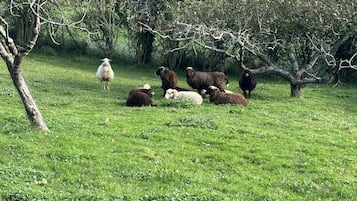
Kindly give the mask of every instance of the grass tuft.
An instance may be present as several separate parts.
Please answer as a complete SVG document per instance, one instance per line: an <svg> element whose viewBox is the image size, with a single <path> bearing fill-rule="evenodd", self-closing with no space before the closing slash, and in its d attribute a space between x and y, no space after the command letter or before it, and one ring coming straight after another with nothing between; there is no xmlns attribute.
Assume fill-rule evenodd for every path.
<svg viewBox="0 0 357 201"><path fill-rule="evenodd" d="M166 126L171 127L189 127L196 128L209 129L216 130L218 129L218 125L213 121L212 117L186 117L177 120L165 123Z"/></svg>

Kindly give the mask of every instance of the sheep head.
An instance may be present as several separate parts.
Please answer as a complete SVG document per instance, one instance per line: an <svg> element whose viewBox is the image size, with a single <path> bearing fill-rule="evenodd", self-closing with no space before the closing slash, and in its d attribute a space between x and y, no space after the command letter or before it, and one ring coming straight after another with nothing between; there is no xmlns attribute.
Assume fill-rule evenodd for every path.
<svg viewBox="0 0 357 201"><path fill-rule="evenodd" d="M243 76L246 77L251 77L251 71L247 69L246 68L243 72Z"/></svg>
<svg viewBox="0 0 357 201"><path fill-rule="evenodd" d="M104 63L109 63L111 60L107 58L104 58L100 60Z"/></svg>
<svg viewBox="0 0 357 201"><path fill-rule="evenodd" d="M146 93L151 97L156 94L152 91L152 90L151 86L148 84L144 84L142 88L145 92Z"/></svg>
<svg viewBox="0 0 357 201"><path fill-rule="evenodd" d="M211 86L213 85L209 86L205 93L209 95L211 96L209 97L211 97L220 92L219 88L215 86Z"/></svg>
<svg viewBox="0 0 357 201"><path fill-rule="evenodd" d="M187 67L185 71L186 71L186 77L189 78L194 76L195 72L196 71L192 68L194 67Z"/></svg>
<svg viewBox="0 0 357 201"><path fill-rule="evenodd" d="M151 86L148 84L144 84L143 87L139 87L133 90L129 93L129 95L134 92L141 92L145 93L151 97L156 94L152 91L152 90Z"/></svg>
<svg viewBox="0 0 357 201"><path fill-rule="evenodd" d="M167 89L165 94L165 98L168 99L172 99L176 97L177 97L177 95L178 91L175 89L170 89L172 88L168 89Z"/></svg>
<svg viewBox="0 0 357 201"><path fill-rule="evenodd" d="M159 67L155 73L157 75L161 75L164 71L165 73L165 68L166 67L162 66L160 67Z"/></svg>

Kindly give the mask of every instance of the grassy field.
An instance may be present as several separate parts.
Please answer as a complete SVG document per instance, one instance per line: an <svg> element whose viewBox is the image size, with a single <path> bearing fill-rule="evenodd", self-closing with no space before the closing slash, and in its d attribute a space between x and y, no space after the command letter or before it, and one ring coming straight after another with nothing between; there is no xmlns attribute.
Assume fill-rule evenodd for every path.
<svg viewBox="0 0 357 201"><path fill-rule="evenodd" d="M267 200L355 200L357 196L357 85L345 84L335 88L329 85L307 85L303 98L289 98L289 85L283 81L258 80L258 85L251 98L248 107L232 106L214 106L206 100L202 106L176 104L163 99L159 78L154 76L155 67L140 68L113 63L116 76L109 92L104 91L94 75L100 62L97 58L48 57L41 55L32 55L24 61L23 69L26 80L51 132L41 133L30 128L22 105L10 80L4 63L0 61L0 200ZM156 93L154 100L158 107L130 108L125 106L125 100L130 89L149 83ZM230 78L230 90L238 92L237 78ZM180 86L187 87L185 80L181 71Z"/></svg>

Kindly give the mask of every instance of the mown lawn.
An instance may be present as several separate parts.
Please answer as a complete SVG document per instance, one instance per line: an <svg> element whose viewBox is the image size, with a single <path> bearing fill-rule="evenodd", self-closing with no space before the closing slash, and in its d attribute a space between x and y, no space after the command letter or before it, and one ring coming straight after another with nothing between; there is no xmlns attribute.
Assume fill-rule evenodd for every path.
<svg viewBox="0 0 357 201"><path fill-rule="evenodd" d="M25 59L23 69L27 82L51 132L42 133L30 128L21 103L11 82L4 62L0 63L0 200L7 200L355 200L357 196L357 144L357 85L344 84L334 88L330 85L308 85L305 89L303 98L289 98L289 85L283 81L260 79L247 108L232 105L216 106L206 100L202 106L176 104L163 99L159 78L154 76L157 66L141 68L113 63L116 76L109 92L105 91L95 77L95 72L100 62L98 58L47 56L35 54ZM154 100L158 107L130 108L125 106L125 100L130 89L149 82L156 94ZM230 90L240 92L236 78L230 78ZM188 87L181 71L180 87Z"/></svg>

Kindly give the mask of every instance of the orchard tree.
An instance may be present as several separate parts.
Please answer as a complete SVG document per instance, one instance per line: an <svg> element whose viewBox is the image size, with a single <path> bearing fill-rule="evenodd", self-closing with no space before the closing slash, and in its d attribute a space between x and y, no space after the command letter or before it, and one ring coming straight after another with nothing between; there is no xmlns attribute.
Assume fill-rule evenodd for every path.
<svg viewBox="0 0 357 201"><path fill-rule="evenodd" d="M0 3L1 7L0 18L0 55L6 64L8 70L13 83L20 97L25 108L28 119L33 126L43 131L48 131L48 128L39 109L34 100L26 83L22 73L22 63L25 57L29 54L36 44L42 25L46 24L50 27L53 25L63 25L56 22L61 22L65 21L58 19L64 16L62 15L55 15L52 11L57 10L61 8L60 4L56 1L36 0L21 0L17 1L13 0L12 1L2 2ZM17 22L27 22L19 29L12 30L12 27ZM21 32L21 34L15 33L17 32ZM11 30L13 35L11 35L10 30Z"/></svg>
<svg viewBox="0 0 357 201"><path fill-rule="evenodd" d="M151 27L155 28L160 21L160 16L167 14L166 11L169 5L176 1L170 0L125 0L124 2L125 6L128 23L127 29L128 27L129 37L135 49L136 61L137 64L148 64L152 61L153 46L155 39L154 34L143 27L142 22ZM118 2L123 2L120 0L118 0Z"/></svg>
<svg viewBox="0 0 357 201"><path fill-rule="evenodd" d="M89 33L89 37L103 52L104 56L111 59L113 54L114 48L116 44L118 37L119 29L125 21L122 10L118 9L121 1L111 0L93 0L91 1L73 1L71 5L75 5L78 21L85 15L82 21L82 27L86 27L85 28L86 33ZM83 7L88 9L84 10L83 11ZM91 32L87 32L88 29Z"/></svg>
<svg viewBox="0 0 357 201"><path fill-rule="evenodd" d="M335 74L343 68L353 68L356 61L356 54L344 62L337 61L335 55L340 46L349 38L356 35L357 19L357 2L350 0L336 0L332 1L320 0L305 1L301 0L281 1L270 1L254 0L250 1L240 0L235 1L227 0L219 1L210 0L206 1L178 1L175 6L171 6L171 13L174 13L173 19L156 28L142 22L146 29L166 39L202 47L222 53L237 60L241 63L241 68L246 68L242 60L242 52L246 52L261 61L262 66L251 69L254 74L267 73L273 73L287 80L291 88L291 97L302 97L304 85L312 83L324 83L332 80ZM181 46L175 50L187 47L186 45ZM215 45L220 41L220 46Z"/></svg>

